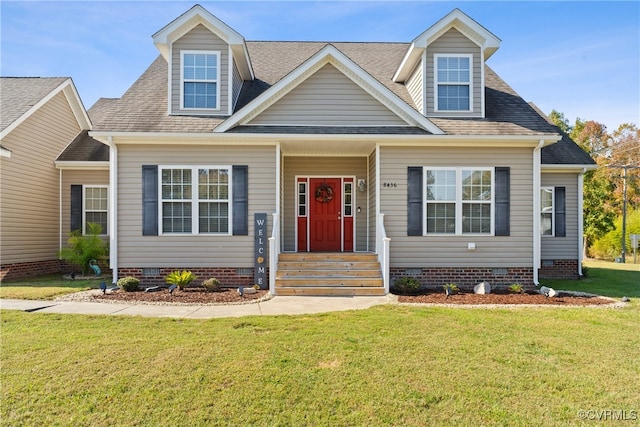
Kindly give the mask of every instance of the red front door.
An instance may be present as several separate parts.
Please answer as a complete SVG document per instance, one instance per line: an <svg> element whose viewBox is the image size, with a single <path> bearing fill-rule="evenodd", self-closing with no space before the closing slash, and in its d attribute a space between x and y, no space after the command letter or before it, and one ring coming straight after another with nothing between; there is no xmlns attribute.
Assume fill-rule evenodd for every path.
<svg viewBox="0 0 640 427"><path fill-rule="evenodd" d="M311 178L309 182L309 202L310 206L309 215L309 229L310 251L342 251L342 183L340 178Z"/></svg>

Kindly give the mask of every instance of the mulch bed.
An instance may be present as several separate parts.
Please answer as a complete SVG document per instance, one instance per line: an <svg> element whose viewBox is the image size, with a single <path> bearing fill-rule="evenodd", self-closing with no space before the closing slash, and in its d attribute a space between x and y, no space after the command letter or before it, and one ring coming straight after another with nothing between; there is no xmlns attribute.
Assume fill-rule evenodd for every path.
<svg viewBox="0 0 640 427"><path fill-rule="evenodd" d="M94 299L101 301L107 300L112 301L154 303L169 303L200 304L204 305L211 304L239 304L253 302L263 297L267 294L268 290L259 290L253 294L247 294L240 296L236 288L227 288L214 292L207 291L202 288L188 287L183 290L175 289L172 294L166 289L154 292L144 292L143 290L134 292L127 292L120 290L105 294L93 295Z"/></svg>
<svg viewBox="0 0 640 427"><path fill-rule="evenodd" d="M605 305L617 302L607 298L598 297L574 296L565 295L557 297L547 297L538 293L526 293L518 294L503 292L493 292L489 294L459 293L448 297L442 292L435 292L416 295L398 295L398 301L401 303L434 304L486 305L492 304L503 305L511 304L518 305L526 304L535 305L585 306L592 305Z"/></svg>

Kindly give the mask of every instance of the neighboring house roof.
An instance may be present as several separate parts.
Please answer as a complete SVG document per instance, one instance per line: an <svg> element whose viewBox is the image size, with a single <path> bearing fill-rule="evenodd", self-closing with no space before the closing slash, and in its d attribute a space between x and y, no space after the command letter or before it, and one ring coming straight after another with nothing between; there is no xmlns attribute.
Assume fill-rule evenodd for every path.
<svg viewBox="0 0 640 427"><path fill-rule="evenodd" d="M51 78L37 77L1 77L0 82L0 137L4 137L50 99L61 91L64 92L81 129L88 129L92 126L71 79L67 77L55 77Z"/></svg>
<svg viewBox="0 0 640 427"><path fill-rule="evenodd" d="M109 162L109 147L89 136L87 131L83 131L69 144L56 160L57 162L64 161L101 162Z"/></svg>

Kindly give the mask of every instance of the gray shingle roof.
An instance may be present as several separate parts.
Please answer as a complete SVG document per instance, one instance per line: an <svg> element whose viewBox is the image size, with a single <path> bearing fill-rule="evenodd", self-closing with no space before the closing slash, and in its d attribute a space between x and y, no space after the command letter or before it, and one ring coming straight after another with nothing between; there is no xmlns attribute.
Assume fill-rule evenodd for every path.
<svg viewBox="0 0 640 427"><path fill-rule="evenodd" d="M68 79L67 77L53 77L49 78L35 77L0 77L0 131L4 130L55 89Z"/></svg>
<svg viewBox="0 0 640 427"><path fill-rule="evenodd" d="M109 147L96 140L88 135L88 131L83 131L67 146L57 159L57 161L86 161L105 162L109 161Z"/></svg>
<svg viewBox="0 0 640 427"><path fill-rule="evenodd" d="M167 115L167 64L163 57L159 56L120 99L100 100L89 112L95 130L123 132L154 132L209 133L228 117L204 117ZM429 118L432 122L447 134L454 135L557 135L559 131L526 102L487 65L485 71L485 118ZM256 80L244 83L236 108L238 112L251 101L275 84L328 44L327 42L284 42L255 41L246 43ZM405 85L393 82L392 77L409 47L408 43L341 43L330 43L341 51L356 64L413 108L415 108ZM592 160L575 149L582 151L566 135L562 142L543 150L543 163L574 164L593 164ZM317 129L292 127L274 129L251 128L256 132L297 133L305 134L321 132ZM333 128L322 130L326 133L348 132L344 129ZM243 127L228 131L237 133L248 132ZM389 134L389 129L378 129L383 134Z"/></svg>

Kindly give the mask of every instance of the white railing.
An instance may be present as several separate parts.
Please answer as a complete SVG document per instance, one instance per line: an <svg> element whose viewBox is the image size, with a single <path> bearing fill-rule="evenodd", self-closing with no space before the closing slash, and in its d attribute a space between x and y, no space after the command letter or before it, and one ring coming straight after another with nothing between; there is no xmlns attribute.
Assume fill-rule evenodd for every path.
<svg viewBox="0 0 640 427"><path fill-rule="evenodd" d="M381 268L383 279L385 294L389 294L389 243L391 239L387 237L384 225L384 214L378 214L377 223L377 234L378 238L376 242L376 251Z"/></svg>
<svg viewBox="0 0 640 427"><path fill-rule="evenodd" d="M268 238L269 244L269 291L271 295L275 295L275 287L277 268L280 251L280 245L279 218L277 213L273 213L273 225L271 237Z"/></svg>

